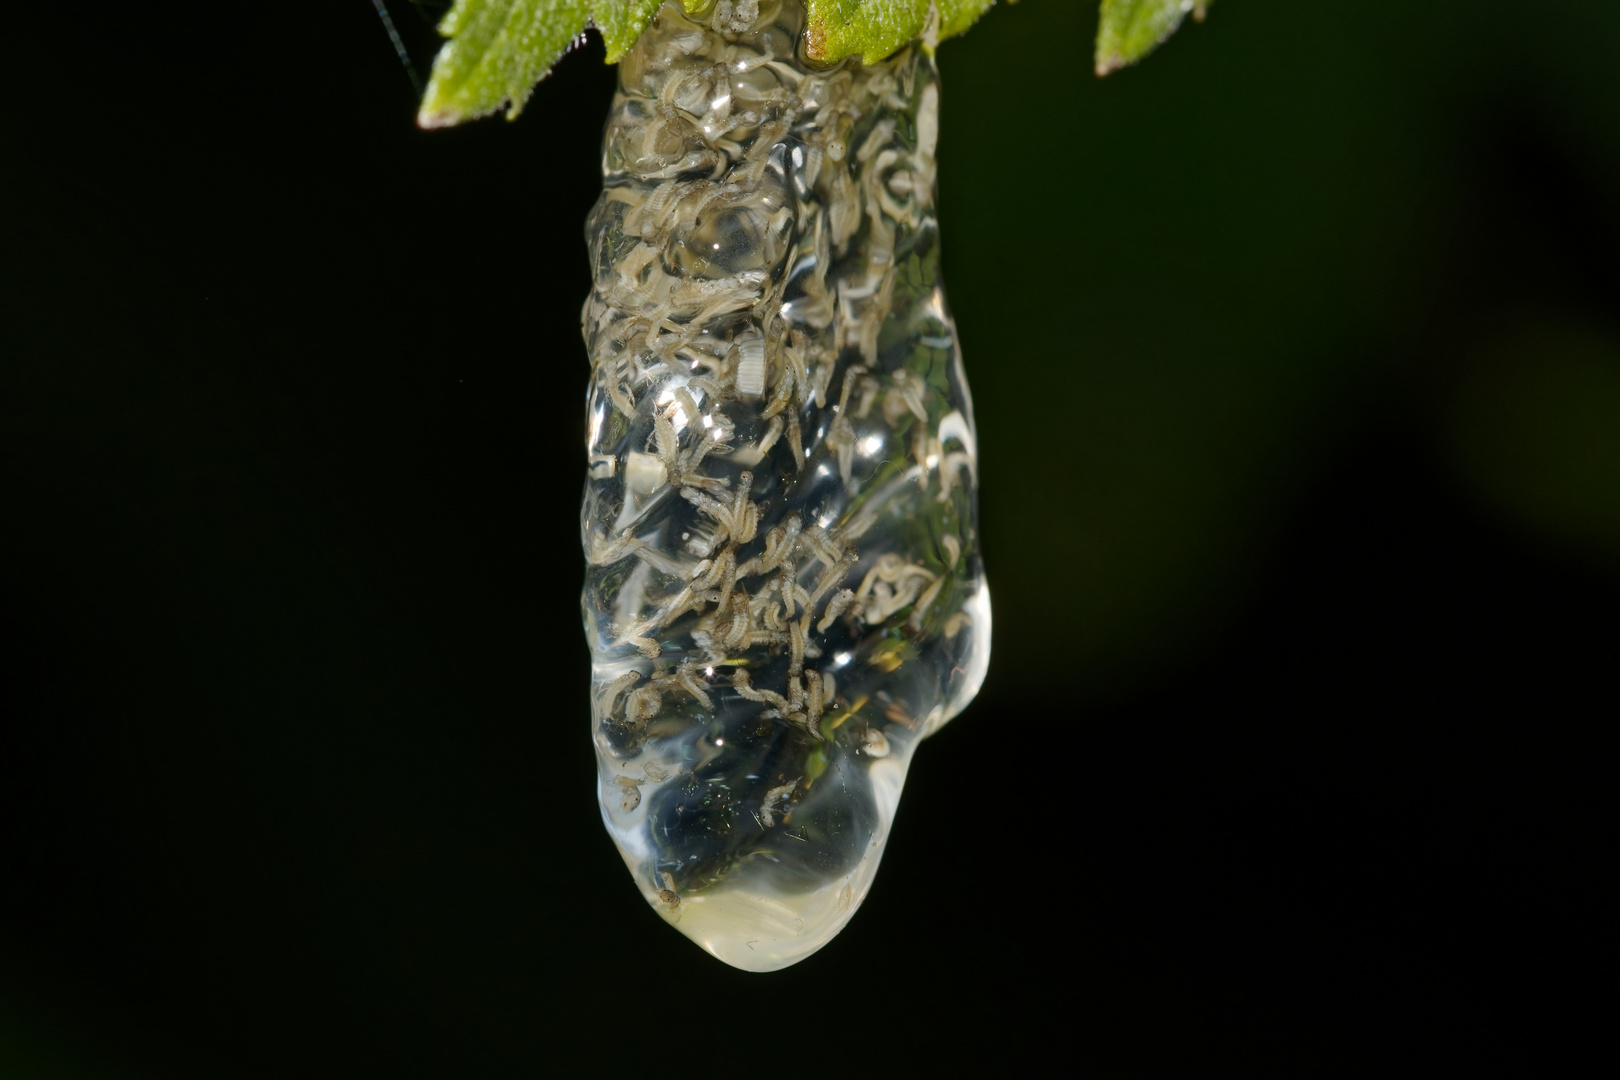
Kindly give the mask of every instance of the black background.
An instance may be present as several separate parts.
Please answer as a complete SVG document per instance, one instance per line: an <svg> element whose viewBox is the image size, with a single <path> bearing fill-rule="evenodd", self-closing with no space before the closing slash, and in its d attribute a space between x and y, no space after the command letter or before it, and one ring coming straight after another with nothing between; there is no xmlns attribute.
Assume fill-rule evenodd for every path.
<svg viewBox="0 0 1620 1080"><path fill-rule="evenodd" d="M426 134L413 128L413 91L371 6L344 4L31 10L9 28L0 424L0 1073L22 1076L761 1074L978 1062L1124 1075L1286 1068L1296 1075L1364 1074L1370 1063L1573 1052L1598 1019L1579 977L1598 972L1598 864L1612 859L1600 733L1613 725L1620 554L1620 258L1620 14L1604 3L1504 4L1314 5L1225 0L1142 67L1097 82L1089 73L1090 4L1023 0L945 47L941 190L946 272L979 405L985 557L995 597L997 648L981 699L918 755L876 888L850 927L814 958L778 975L743 975L703 955L646 909L598 821L578 608L585 262L580 225L598 187L597 145L613 78L596 39L565 59L520 120ZM432 55L431 10L397 3L393 14L418 71Z"/></svg>

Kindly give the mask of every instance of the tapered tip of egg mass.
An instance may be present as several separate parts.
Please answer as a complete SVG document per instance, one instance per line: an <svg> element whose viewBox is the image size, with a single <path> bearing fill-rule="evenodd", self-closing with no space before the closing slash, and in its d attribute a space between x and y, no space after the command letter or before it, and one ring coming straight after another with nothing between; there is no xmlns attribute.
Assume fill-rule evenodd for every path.
<svg viewBox="0 0 1620 1080"><path fill-rule="evenodd" d="M781 970L803 961L829 943L849 922L870 884L872 873L858 871L856 875L836 881L808 894L787 895L748 888L745 882L683 899L673 912L662 902L654 902L684 935L716 958L743 971L766 973ZM871 858L872 871L878 859Z"/></svg>

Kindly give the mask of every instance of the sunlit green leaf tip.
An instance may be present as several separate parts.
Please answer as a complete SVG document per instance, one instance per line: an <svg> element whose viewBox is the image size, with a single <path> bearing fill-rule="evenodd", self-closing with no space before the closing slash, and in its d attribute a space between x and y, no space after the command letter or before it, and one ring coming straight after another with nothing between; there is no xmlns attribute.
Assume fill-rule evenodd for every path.
<svg viewBox="0 0 1620 1080"><path fill-rule="evenodd" d="M606 47L608 63L616 63L629 51L661 5L662 0L592 0L592 20L602 34Z"/></svg>
<svg viewBox="0 0 1620 1080"><path fill-rule="evenodd" d="M600 28L610 63L619 59L634 43L660 4L660 0L457 0L438 28L448 40L439 52L418 113L418 124L425 128L449 126L505 109L508 118L515 118L532 93L534 87L591 24Z"/></svg>
<svg viewBox="0 0 1620 1080"><path fill-rule="evenodd" d="M532 93L532 89L584 29L589 19L589 0L458 0L439 25L439 32L449 39L439 51L416 119L424 129L449 126L506 108L508 117L515 117Z"/></svg>
<svg viewBox="0 0 1620 1080"><path fill-rule="evenodd" d="M1095 56L1096 73L1101 76L1140 60L1162 43L1177 29L1186 15L1190 13L1200 22L1211 0L1102 0Z"/></svg>
<svg viewBox="0 0 1620 1080"><path fill-rule="evenodd" d="M807 0L807 52L814 61L833 62L848 56L860 55L865 63L875 63L912 41L920 38L931 45L967 30L996 0Z"/></svg>

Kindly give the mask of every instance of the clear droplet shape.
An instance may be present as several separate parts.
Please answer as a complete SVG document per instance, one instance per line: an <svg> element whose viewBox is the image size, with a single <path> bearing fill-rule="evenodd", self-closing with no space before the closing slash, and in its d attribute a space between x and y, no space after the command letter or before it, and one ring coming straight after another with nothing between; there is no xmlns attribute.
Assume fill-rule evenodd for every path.
<svg viewBox="0 0 1620 1080"><path fill-rule="evenodd" d="M850 919L873 883L916 744L961 711L977 692L988 662L991 625L976 528L978 457L971 401L940 277L934 182L940 92L932 55L915 45L878 64L810 65L802 55L802 0L729 5L713 25L666 3L623 65L604 140L604 190L586 225L595 283L582 317L593 372L587 402L588 475L581 521L588 568L582 609L593 660L593 726L603 820L648 902L683 933L726 963L757 972L787 967L825 945Z"/></svg>

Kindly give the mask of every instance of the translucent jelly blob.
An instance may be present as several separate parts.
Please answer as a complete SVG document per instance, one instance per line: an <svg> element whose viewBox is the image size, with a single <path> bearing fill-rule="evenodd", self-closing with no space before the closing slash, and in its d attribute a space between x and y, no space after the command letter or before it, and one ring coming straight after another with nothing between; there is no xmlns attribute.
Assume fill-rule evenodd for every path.
<svg viewBox="0 0 1620 1080"><path fill-rule="evenodd" d="M589 566L582 605L593 662L593 723L603 820L648 902L678 929L721 960L745 970L774 971L814 953L847 923L872 885L916 744L959 712L977 692L988 662L991 623L976 530L977 453L971 402L940 280L934 182L939 92L933 58L914 46L877 65L810 66L798 54L805 21L801 0L722 1L696 19L667 3L623 65L604 141L604 190L586 225L595 283L582 317L593 373L587 404L589 471L581 522Z"/></svg>

